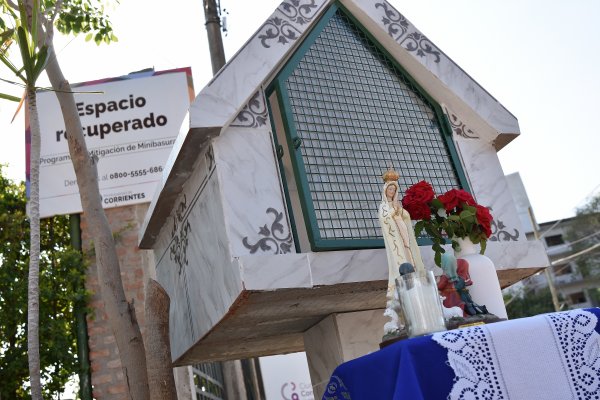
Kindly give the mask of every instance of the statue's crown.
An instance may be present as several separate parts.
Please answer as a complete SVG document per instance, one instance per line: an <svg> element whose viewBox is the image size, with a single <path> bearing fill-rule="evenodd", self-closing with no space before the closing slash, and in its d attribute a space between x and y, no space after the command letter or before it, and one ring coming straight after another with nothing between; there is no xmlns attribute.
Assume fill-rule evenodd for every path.
<svg viewBox="0 0 600 400"><path fill-rule="evenodd" d="M399 173L394 170L390 167L382 176L384 182L397 181L398 181L399 177L400 177Z"/></svg>

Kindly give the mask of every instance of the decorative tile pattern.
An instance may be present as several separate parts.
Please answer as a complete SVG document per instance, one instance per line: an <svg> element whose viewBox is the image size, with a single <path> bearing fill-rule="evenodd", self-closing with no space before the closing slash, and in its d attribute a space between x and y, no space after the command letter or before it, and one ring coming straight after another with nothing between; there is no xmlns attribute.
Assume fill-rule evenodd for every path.
<svg viewBox="0 0 600 400"><path fill-rule="evenodd" d="M491 241L517 241L520 235L520 233L517 229L513 229L514 233L510 233L505 225L502 221L498 219L499 220L492 220L491 226L492 230L492 234L489 239Z"/></svg>
<svg viewBox="0 0 600 400"><path fill-rule="evenodd" d="M266 22L263 26L264 31L259 36L262 46L269 49L274 40L283 45L287 45L297 40L302 33L291 24L289 22L278 17L274 17L266 21Z"/></svg>
<svg viewBox="0 0 600 400"><path fill-rule="evenodd" d="M291 0L287 1L284 1L278 8L288 19L302 25L306 24L312 20L318 11L319 7L314 0L305 1L297 0Z"/></svg>
<svg viewBox="0 0 600 400"><path fill-rule="evenodd" d="M195 337L194 326L192 319L192 309L189 291L189 284L186 269L188 265L188 260L187 253L189 242L188 238L191 231L191 225L187 219L188 206L187 202L187 198L184 193L181 199L175 210L173 217L173 227L171 233L171 244L169 254L170 260L175 262L178 266L178 274L179 278L183 284L185 293L185 300L187 308L186 318L192 337Z"/></svg>
<svg viewBox="0 0 600 400"><path fill-rule="evenodd" d="M268 19L259 31L258 37L263 47L270 48L273 43L279 43L282 45L288 45L297 40L303 33L296 25L304 25L309 23L316 15L320 7L316 4L315 0L305 1L307 0L289 0L283 2L277 9L281 13L281 17L276 16Z"/></svg>
<svg viewBox="0 0 600 400"><path fill-rule="evenodd" d="M387 29L390 36L398 43L409 52L413 52L420 57L425 57L430 56L434 57L434 62L439 64L441 51L424 35L414 29L404 16L395 9L387 2L379 2L374 5L376 9L380 9L381 13L381 21Z"/></svg>
<svg viewBox="0 0 600 400"><path fill-rule="evenodd" d="M173 227L171 233L171 239L172 243L170 247L170 252L169 254L170 260L175 262L179 267L179 273L181 276L182 269L184 265L188 265L187 253L188 243L188 235L192 228L186 218L184 221L184 215L187 209L187 196L184 194L181 201L176 208L175 214L173 217Z"/></svg>
<svg viewBox="0 0 600 400"><path fill-rule="evenodd" d="M204 177L206 178L208 177L208 173L211 172L215 164L214 151L212 146L209 146L205 154L205 158L207 167L207 175Z"/></svg>
<svg viewBox="0 0 600 400"><path fill-rule="evenodd" d="M264 95L261 89L254 94L250 100L239 113L231 125L237 127L244 127L255 128L266 125L268 117L268 112Z"/></svg>
<svg viewBox="0 0 600 400"><path fill-rule="evenodd" d="M388 33L394 40L398 42L408 31L410 25L407 19L401 14L386 2L381 3L376 3L374 8L379 9L380 7L384 14L382 17L382 22L388 28Z"/></svg>
<svg viewBox="0 0 600 400"><path fill-rule="evenodd" d="M463 122L459 118L455 113L450 110L444 105L444 111L447 116L453 132L458 135L465 138L470 139L476 139L481 138Z"/></svg>
<svg viewBox="0 0 600 400"><path fill-rule="evenodd" d="M273 215L274 219L270 227L266 224L258 229L258 234L262 236L257 242L253 244L248 241L248 236L243 238L243 246L250 250L250 254L254 254L259 250L263 252L269 252L273 251L274 254L285 254L291 252L292 240L291 232L288 230L287 236L284 235L285 231L284 226L281 222L284 218L284 213L280 212L273 208L268 208L265 213Z"/></svg>

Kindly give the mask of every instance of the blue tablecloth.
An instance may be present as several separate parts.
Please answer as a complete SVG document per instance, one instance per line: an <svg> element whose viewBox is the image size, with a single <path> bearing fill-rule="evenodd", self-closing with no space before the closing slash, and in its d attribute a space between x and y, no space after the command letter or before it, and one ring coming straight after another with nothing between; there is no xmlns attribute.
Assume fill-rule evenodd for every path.
<svg viewBox="0 0 600 400"><path fill-rule="evenodd" d="M340 365L335 369L325 390L323 400L443 400L447 399L455 383L459 380L449 361L449 351L433 339L432 334L398 342L378 351ZM588 343L586 349L590 347L588 358L592 357L586 366L586 375L579 378L591 386L581 393L579 387L572 385L573 398L589 399L600 398L600 353L600 346L594 342L594 348ZM508 324L516 342L522 337L532 336L532 332L519 332L520 326L531 328L531 323L527 324L527 319L496 323L492 325ZM583 342L578 347L574 345L569 348L570 354L580 355L585 344L582 340L565 334L565 343L557 339L557 347L569 347L571 342ZM600 325L596 320L600 320L600 309L595 308L579 311L588 311L596 316L591 323L595 323L593 338L590 327L585 341L597 341ZM481 397L481 393L468 393L454 398L474 399L478 398L495 399L509 399L506 395L499 391L492 395ZM557 365L556 368L581 370L581 366L576 369L569 361L569 366ZM461 366L456 363L456 356L452 365L460 370ZM523 354L529 360L537 354ZM541 368L553 368L548 365L540 365ZM553 313L545 316L559 315L565 313ZM510 364L512 368L520 368L516 364ZM503 331L503 326L498 326L496 330ZM519 370L515 370L510 372L514 376ZM531 318L544 318L543 315ZM545 397L538 400L551 400ZM574 321L569 320L572 326Z"/></svg>

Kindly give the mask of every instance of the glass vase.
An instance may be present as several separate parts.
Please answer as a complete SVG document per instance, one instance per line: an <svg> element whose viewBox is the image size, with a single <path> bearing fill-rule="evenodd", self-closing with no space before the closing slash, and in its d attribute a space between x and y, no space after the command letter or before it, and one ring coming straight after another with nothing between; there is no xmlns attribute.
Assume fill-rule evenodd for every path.
<svg viewBox="0 0 600 400"><path fill-rule="evenodd" d="M436 281L432 271L423 272L415 272L400 276L396 280L396 288L407 327L409 337L414 337L445 330L445 322L443 317L441 301L438 293Z"/></svg>

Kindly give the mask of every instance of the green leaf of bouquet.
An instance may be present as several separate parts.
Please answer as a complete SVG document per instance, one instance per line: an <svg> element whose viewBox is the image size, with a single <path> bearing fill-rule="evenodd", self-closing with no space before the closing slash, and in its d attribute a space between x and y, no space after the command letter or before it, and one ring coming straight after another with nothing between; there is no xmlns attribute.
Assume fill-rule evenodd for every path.
<svg viewBox="0 0 600 400"><path fill-rule="evenodd" d="M475 215L477 210L476 207L468 205L463 203L463 210L466 210L473 213Z"/></svg>
<svg viewBox="0 0 600 400"><path fill-rule="evenodd" d="M434 259L435 264L439 267L441 267L441 252L435 252Z"/></svg>
<svg viewBox="0 0 600 400"><path fill-rule="evenodd" d="M475 213L474 213L469 210L463 210L460 214L460 219L464 222L471 224L476 222Z"/></svg>
<svg viewBox="0 0 600 400"><path fill-rule="evenodd" d="M485 240L481 240L480 245L480 254L484 254L485 251L487 246L487 240L483 239Z"/></svg>
<svg viewBox="0 0 600 400"><path fill-rule="evenodd" d="M445 208L442 202L437 198L434 198L431 202L431 206L437 210Z"/></svg>
<svg viewBox="0 0 600 400"><path fill-rule="evenodd" d="M459 222L461 219L461 217L457 215L453 214L453 215L448 216L448 218L450 221L454 221Z"/></svg>
<svg viewBox="0 0 600 400"><path fill-rule="evenodd" d="M414 227L416 237L417 236L418 236L424 228L425 222L421 220L417 222Z"/></svg>
<svg viewBox="0 0 600 400"><path fill-rule="evenodd" d="M453 250L458 251L460 251L460 246L457 241L453 240L452 241L452 246Z"/></svg>
<svg viewBox="0 0 600 400"><path fill-rule="evenodd" d="M436 230L432 228L429 224L428 224L424 226L427 233L429 235L434 237L438 235L436 235Z"/></svg>

